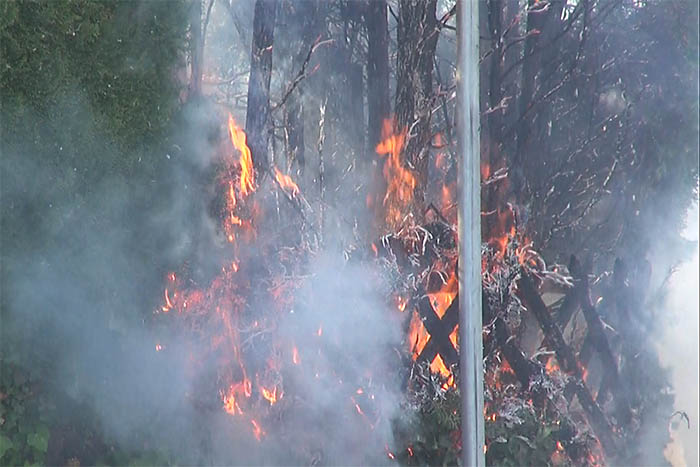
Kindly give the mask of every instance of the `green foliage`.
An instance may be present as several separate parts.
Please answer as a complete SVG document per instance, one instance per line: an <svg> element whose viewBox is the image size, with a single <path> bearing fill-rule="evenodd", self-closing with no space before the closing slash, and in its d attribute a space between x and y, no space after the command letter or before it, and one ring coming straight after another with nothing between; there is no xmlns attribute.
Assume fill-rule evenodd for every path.
<svg viewBox="0 0 700 467"><path fill-rule="evenodd" d="M99 422L87 405L65 405L66 395L45 388L54 387L55 371L69 374L71 392L107 383L82 359L70 357L89 340L120 333L127 328L123 323L138 322L149 302L143 296L125 293L117 271L132 271L136 292L148 289L149 280L159 280L155 255L159 240L156 234L140 230L142 222L158 205L161 181L181 107L188 22L186 1L26 1L0 2L0 144L2 179L0 186L0 238L0 323L2 362L0 464L44 463L55 433L73 439L100 438ZM76 407L54 418L42 406L48 398L57 406ZM100 442L86 443L85 452L106 447ZM108 459L108 463L129 464L131 454L121 459ZM40 399L33 390L39 386L47 393ZM31 384L17 382L14 375L35 382ZM61 453L55 462L67 462Z"/></svg>
<svg viewBox="0 0 700 467"><path fill-rule="evenodd" d="M0 361L2 368L2 376L0 380L0 465L31 465L45 463L49 444L50 434L47 419L49 412L43 397L37 393L35 382L29 380L27 374L19 368Z"/></svg>
<svg viewBox="0 0 700 467"><path fill-rule="evenodd" d="M0 34L1 54L6 65L0 71L3 107L3 136L11 138L29 133L45 143L83 137L79 128L69 128L74 134L64 134L67 124L66 117L78 118L78 124L86 120L73 112L81 111L80 106L66 106L66 101L71 101L77 97L90 107L97 125L115 139L120 149L129 150L141 147L161 136L178 105L179 84L174 76L182 65L187 21L183 2L97 2L75 0L68 2L4 2ZM37 116L50 123L50 133L38 134Z"/></svg>
<svg viewBox="0 0 700 467"><path fill-rule="evenodd" d="M505 418L498 418L494 421L486 421L486 436L488 447L486 454L487 465L511 466L530 465L537 466L554 465L552 455L557 448L557 435L560 429L560 425L554 421L540 419L536 416L534 411L521 408L514 414L520 419L518 423L514 423ZM562 465L564 457L562 455L562 462L555 465Z"/></svg>
<svg viewBox="0 0 700 467"><path fill-rule="evenodd" d="M0 103L0 145L3 180L0 188L3 246L0 259L2 288L9 291L11 281L27 275L29 268L53 269L50 274L75 275L74 283L83 283L94 304L113 302L118 292L110 288L114 277L89 273L83 278L72 264L92 262L108 254L103 245L130 241L128 251L145 252L151 249L156 240L129 230L124 224L126 213L145 212L156 200L161 187L157 182L167 160L165 155L180 107L180 93L184 85L177 77L183 68L187 39L187 6L184 1L152 2L74 0L63 2L31 1L0 3ZM15 345L22 337L9 332L9 325L3 327L5 348L28 355ZM0 313L8 324L9 294L3 294ZM62 262L50 261L47 257L61 250ZM151 273L153 268L133 268ZM25 365L35 369L36 360ZM37 315L25 308L24 313ZM104 244L95 241L104 237Z"/></svg>

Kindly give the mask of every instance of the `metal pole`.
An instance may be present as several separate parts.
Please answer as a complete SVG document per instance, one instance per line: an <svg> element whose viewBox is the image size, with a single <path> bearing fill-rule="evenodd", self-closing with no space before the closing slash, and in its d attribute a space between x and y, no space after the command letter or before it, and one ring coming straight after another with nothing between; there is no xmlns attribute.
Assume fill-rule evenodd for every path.
<svg viewBox="0 0 700 467"><path fill-rule="evenodd" d="M481 290L480 164L479 127L479 65L478 0L459 0L457 21L458 51L457 93L458 131L459 175L458 183L459 195L459 242L460 252L459 261L460 349L460 385L462 409L461 419L462 429L462 465L466 467L481 467L485 466L483 400L483 368Z"/></svg>

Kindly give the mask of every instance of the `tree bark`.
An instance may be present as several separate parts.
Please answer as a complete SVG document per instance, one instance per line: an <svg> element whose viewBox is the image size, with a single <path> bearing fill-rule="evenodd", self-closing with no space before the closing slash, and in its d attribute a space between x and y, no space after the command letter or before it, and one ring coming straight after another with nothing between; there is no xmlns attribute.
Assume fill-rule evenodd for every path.
<svg viewBox="0 0 700 467"><path fill-rule="evenodd" d="M404 151L405 159L415 172L417 179L415 198L418 207L423 204L423 195L428 175L429 147L431 135L430 122L433 92L432 72L438 36L436 13L437 0L400 0L399 5L397 36L398 49L397 54L397 76L396 105L397 130L407 129L408 133L406 146Z"/></svg>
<svg viewBox="0 0 700 467"><path fill-rule="evenodd" d="M264 172L269 166L268 154L270 99L270 84L272 65L272 51L277 4L277 0L256 0L254 11L253 30L251 53L250 73L247 96L246 131L254 165L259 172Z"/></svg>
<svg viewBox="0 0 700 467"><path fill-rule="evenodd" d="M190 34L191 76L188 97L191 99L201 96L203 47L202 26L202 0L194 0L191 5L190 18Z"/></svg>
<svg viewBox="0 0 700 467"><path fill-rule="evenodd" d="M292 74L297 74L302 67L310 49L313 45L319 31L320 19L320 5L319 0L308 0L289 4L289 21L292 25L292 43L297 51L292 62ZM289 166L297 165L297 174L302 175L306 166L305 147L304 117L305 113L304 98L306 84L303 79L289 96L284 106L284 119L287 136L287 158Z"/></svg>
<svg viewBox="0 0 700 467"><path fill-rule="evenodd" d="M536 104L535 95L541 80L541 68L543 61L543 54L537 47L549 47L549 55L556 54L555 45L550 43L556 36L557 25L561 25L560 18L565 1L557 0L545 4L536 0L528 0L528 8L526 32L527 36L524 43L523 66L521 80L519 106L519 121L516 131L516 150L513 156L511 166L512 195L516 200L521 198L522 191L528 184L526 166L531 163L533 123L535 118L530 109ZM556 61L550 59L545 62L549 67L557 65Z"/></svg>
<svg viewBox="0 0 700 467"><path fill-rule="evenodd" d="M382 124L384 119L389 118L391 111L389 88L389 37L386 0L369 0L365 14L368 39L367 78L368 122L368 139L370 154L373 154L375 148L380 141Z"/></svg>

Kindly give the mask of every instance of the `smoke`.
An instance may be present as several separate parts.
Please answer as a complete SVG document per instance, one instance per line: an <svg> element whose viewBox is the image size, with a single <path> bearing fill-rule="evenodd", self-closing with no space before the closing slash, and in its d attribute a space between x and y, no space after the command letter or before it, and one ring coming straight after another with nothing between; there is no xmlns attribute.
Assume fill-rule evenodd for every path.
<svg viewBox="0 0 700 467"><path fill-rule="evenodd" d="M697 199L688 211L683 237L692 243L692 255L690 259L679 266L671 278L665 308L669 314L662 319L665 324L661 338L657 346L662 363L671 369L672 384L675 390L675 403L674 410L686 413L689 418L689 424L679 415L674 416L670 423L672 441L666 449L666 457L675 466L686 466L698 465L698 426L700 419L698 400L698 364L699 321L700 311L698 302L699 284L698 272L700 267L698 260L698 204Z"/></svg>
<svg viewBox="0 0 700 467"><path fill-rule="evenodd" d="M160 303L166 272L188 265L192 279L205 286L227 254L219 223L211 208L216 195L213 182L218 156L231 150L222 127L226 120L218 106L206 101L189 103L178 117L167 145L144 155L123 154L111 144L110 135L100 129L88 100L77 89L48 113L65 116L69 106L72 119L55 123L63 144L58 144L55 165L35 153L31 142L2 151L3 201L12 216L34 218L33 231L3 239L3 336L10 336L26 362L35 362L45 388L58 404L68 426L79 400L94 417L105 439L127 451L162 450L187 463L289 464L292 457L302 463L312 459L333 464L378 464L388 461L384 449L392 444L390 422L402 400L395 372L399 367L396 350L402 341L401 324L396 311L387 309L388 289L376 267L346 260L345 251L358 223L372 222L356 205L364 205L360 197L336 210L325 206L327 247L317 251L299 281L302 286L294 295L295 306L280 316L275 335L296 345L302 362L285 375L285 396L295 405L276 427L263 427L268 435L260 445L253 438L250 424L224 413L218 393L211 394L216 410L203 415L190 398L203 385L187 371L188 351L169 331L151 324L151 315ZM229 15L217 6L211 20L206 57L213 62L248 57L248 50L221 46L222 42L246 44L222 18ZM105 150L100 159L136 160L132 178L98 165L82 168L78 157L86 141ZM343 191L336 198L348 197L366 176L357 173L342 179ZM96 452L83 451L75 454L85 464L100 462ZM288 81L278 76L272 85L279 91ZM303 452L284 451L291 444L298 444ZM269 193L262 195L268 205L277 201ZM336 183L330 163L327 183ZM275 303L254 303L263 311ZM275 191L269 180L260 190ZM202 373L217 370L209 361ZM237 11L243 20L253 11ZM252 254L262 254L254 244ZM156 353L156 343L166 348Z"/></svg>

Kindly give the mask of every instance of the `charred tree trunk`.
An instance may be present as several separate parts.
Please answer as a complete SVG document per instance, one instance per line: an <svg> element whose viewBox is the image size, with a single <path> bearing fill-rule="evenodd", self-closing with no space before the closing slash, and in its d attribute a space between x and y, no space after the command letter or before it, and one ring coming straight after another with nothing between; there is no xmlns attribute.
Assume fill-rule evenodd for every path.
<svg viewBox="0 0 700 467"><path fill-rule="evenodd" d="M289 8L289 20L294 26L292 42L293 48L297 50L292 62L292 73L299 73L318 33L320 17L320 5L319 0L311 0L287 4ZM303 79L290 94L284 106L284 119L286 132L287 154L287 161L289 166L297 165L297 174L302 175L306 166L305 147L304 117L305 113L304 103L305 83Z"/></svg>
<svg viewBox="0 0 700 467"><path fill-rule="evenodd" d="M194 0L191 5L190 18L190 43L191 65L191 76L188 95L189 99L193 99L201 96L202 75L202 65L204 42L202 31L202 0Z"/></svg>
<svg viewBox="0 0 700 467"><path fill-rule="evenodd" d="M365 14L368 39L367 78L368 122L368 140L370 153L373 153L375 148L380 141L382 124L383 120L390 116L391 109L389 89L389 38L386 0L369 0Z"/></svg>
<svg viewBox="0 0 700 467"><path fill-rule="evenodd" d="M406 161L415 171L417 178L415 200L419 206L423 204L423 194L428 176L429 148L431 135L430 122L433 92L432 72L438 36L438 28L436 16L436 8L437 0L400 0L399 7L397 37L398 48L397 55L397 84L395 108L398 128L408 130L406 147L404 151Z"/></svg>
<svg viewBox="0 0 700 467"><path fill-rule="evenodd" d="M254 11L253 32L251 55L250 73L247 96L246 131L254 165L258 171L264 172L269 165L268 154L270 99L270 83L272 67L272 51L277 4L277 0L256 0Z"/></svg>
<svg viewBox="0 0 700 467"><path fill-rule="evenodd" d="M367 160L371 169L370 185L367 192L368 207L375 210L375 219L374 226L381 226L383 222L382 195L386 189L386 185L382 172L382 164L371 165L372 160L377 161L375 149L381 140L381 131L384 120L390 118L391 110L389 80L389 38L387 8L386 0L367 0L367 5L365 11L365 22L368 39L367 70L367 96L368 110L367 133L368 137ZM380 228L369 235L375 237L380 235Z"/></svg>
<svg viewBox="0 0 700 467"><path fill-rule="evenodd" d="M485 142L486 162L488 166L486 175L502 166L501 155L503 112L497 109L501 103L504 95L502 81L504 58L503 28L504 10L503 0L489 0L486 5L486 13L487 33L490 38L491 45L487 79L485 81L488 85L486 100L487 104L487 115L485 123ZM483 192L482 210L489 213L503 204L498 197L502 184L489 184ZM499 233L493 233L497 218L493 216L485 216L482 228L483 235L489 238Z"/></svg>
<svg viewBox="0 0 700 467"><path fill-rule="evenodd" d="M540 55L536 53L540 41L540 37L548 12L549 4L538 4L538 0L528 0L526 35L524 46L519 105L519 120L516 132L516 150L513 156L511 165L512 177L512 191L514 198L518 199L526 183L524 171L531 134L532 120L530 112L535 92L535 80L539 69Z"/></svg>

